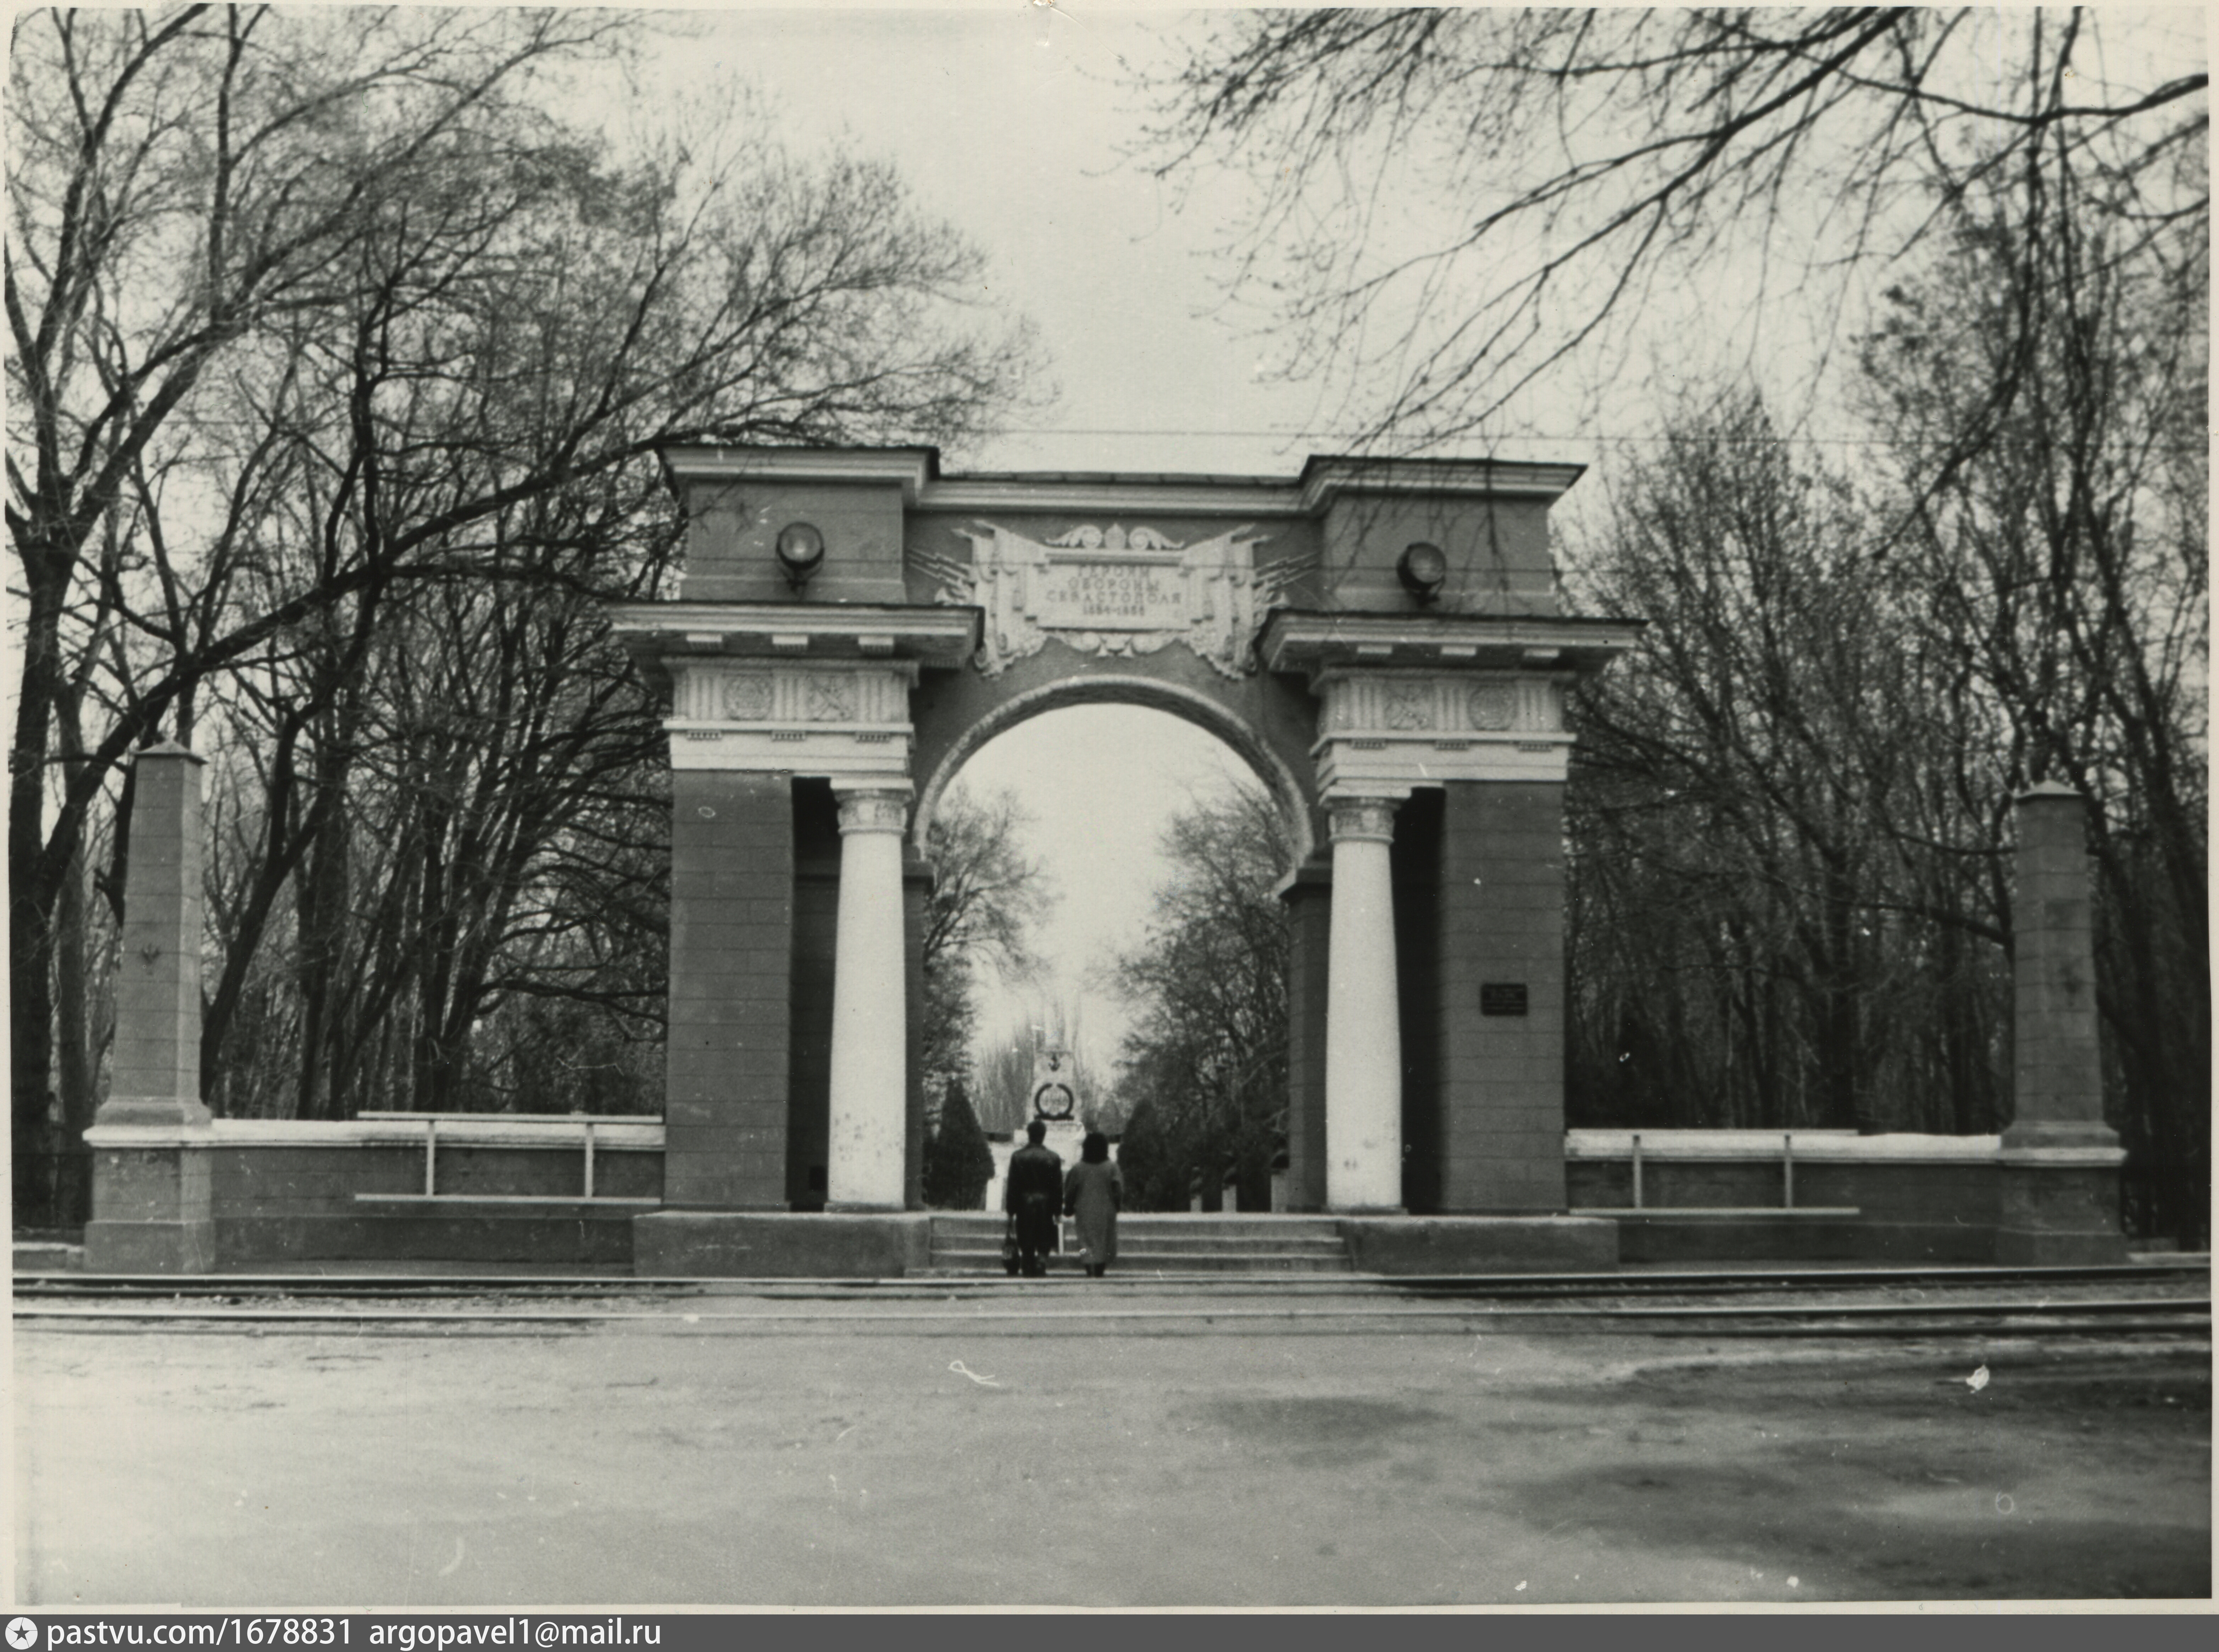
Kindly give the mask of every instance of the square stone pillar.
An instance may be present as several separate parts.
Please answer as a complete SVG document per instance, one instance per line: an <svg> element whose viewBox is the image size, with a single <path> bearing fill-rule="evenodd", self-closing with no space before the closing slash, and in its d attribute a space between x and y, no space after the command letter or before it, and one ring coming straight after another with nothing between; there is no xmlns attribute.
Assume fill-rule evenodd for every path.
<svg viewBox="0 0 2219 1652"><path fill-rule="evenodd" d="M792 786L786 775L674 767L668 1019L666 1071L664 1201L668 1207L786 1211L794 891Z"/></svg>
<svg viewBox="0 0 2219 1652"><path fill-rule="evenodd" d="M1555 780L1450 781L1445 788L1439 884L1438 1023L1440 1043L1440 1208L1452 1214L1559 1213L1567 1203L1563 1156L1564 947L1563 785Z"/></svg>
<svg viewBox="0 0 2219 1652"><path fill-rule="evenodd" d="M210 1115L199 1096L203 897L200 756L171 742L141 752L136 761L129 839L130 862L116 984L116 1023L109 1091L84 1139L94 1152L93 1212L85 1235L87 1270L96 1272L193 1272L214 1267L214 1249L208 1161Z"/></svg>
<svg viewBox="0 0 2219 1652"><path fill-rule="evenodd" d="M2123 1262L2128 1250L2118 1223L2119 1168L2125 1156L2104 1118L2085 798L2067 786L2044 782L2016 799L2017 848L2012 916L2014 963L2014 1118L2002 1136L2001 1180L1996 1261L2027 1265Z"/></svg>

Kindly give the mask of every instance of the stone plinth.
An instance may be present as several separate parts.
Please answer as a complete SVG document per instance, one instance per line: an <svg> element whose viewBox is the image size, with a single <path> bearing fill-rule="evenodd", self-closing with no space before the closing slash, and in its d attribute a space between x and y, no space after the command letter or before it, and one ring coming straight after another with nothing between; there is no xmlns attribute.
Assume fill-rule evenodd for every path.
<svg viewBox="0 0 2219 1652"><path fill-rule="evenodd" d="M637 1216L632 1228L634 1276L640 1277L898 1277L925 1265L929 1255L929 1218L921 1214L680 1212L666 1211Z"/></svg>
<svg viewBox="0 0 2219 1652"><path fill-rule="evenodd" d="M1342 1217L1338 1224L1358 1272L1407 1276L1455 1276L1523 1272L1613 1272L1619 1266L1619 1227L1613 1219L1580 1217Z"/></svg>
<svg viewBox="0 0 2219 1652"><path fill-rule="evenodd" d="M85 1267L93 1272L183 1272L208 1270L214 1264L213 1212L205 1150L210 1115L199 1096L202 854L199 757L181 745L168 742L138 755L128 843L130 859L116 985L116 1022L109 1092L85 1138L94 1151L93 1212L86 1230Z"/></svg>
<svg viewBox="0 0 2219 1652"><path fill-rule="evenodd" d="M2083 797L2067 787L2045 782L2017 798L2014 902L2014 1121L2004 1133L1996 1261L2027 1264L2125 1261L2128 1250L2118 1221L2118 1174L2124 1155L2103 1115L2102 1075L2098 1034L2092 918Z"/></svg>

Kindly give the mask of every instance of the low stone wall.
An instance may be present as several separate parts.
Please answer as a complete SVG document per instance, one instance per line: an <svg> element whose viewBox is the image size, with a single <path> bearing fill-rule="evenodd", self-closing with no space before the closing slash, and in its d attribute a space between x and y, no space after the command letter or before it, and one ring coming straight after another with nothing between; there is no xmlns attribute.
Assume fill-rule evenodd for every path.
<svg viewBox="0 0 2219 1652"><path fill-rule="evenodd" d="M1583 1219L1576 1213L1569 1217L1344 1217L1337 1219L1354 1268L1359 1272L1402 1276L1446 1276L1534 1272L1612 1272L1621 1260L1618 1224L1607 1219Z"/></svg>
<svg viewBox="0 0 2219 1652"><path fill-rule="evenodd" d="M205 1177L213 1219L196 1237L191 1265L238 1270L299 1262L468 1261L631 1267L638 1274L720 1274L743 1276L896 1276L926 1262L922 1218L664 1210L662 1122L596 1123L595 1200L582 1198L583 1151L576 1127L481 1117L440 1121L435 1199L424 1199L424 1127L420 1121L367 1120L328 1123L220 1120L202 1127L99 1125L88 1133L110 1239L146 1227L160 1243L109 1245L109 1269L164 1268L175 1188ZM1570 1130L1564 1139L1569 1216L1514 1222L1451 1218L1342 1219L1357 1268L1394 1274L1603 1270L1624 1263L1857 1261L1910 1264L2090 1259L2086 1244L2050 1253L2005 1255L1998 1241L2035 1153L2007 1152L1998 1138L1794 1131L1792 1210L1779 1132ZM2116 1171L2092 1165L2069 1185L2045 1159L2038 1187L2086 1202L2116 1185ZM1640 1140L1641 1209L1634 1209L1633 1146ZM150 1180L134 1167L158 1161L170 1168Z"/></svg>
<svg viewBox="0 0 2219 1652"><path fill-rule="evenodd" d="M195 1131L97 1126L86 1138L96 1154L124 1161L150 1151L183 1153L210 1180L215 1267L234 1269L301 1261L443 1260L622 1265L630 1263L631 1222L641 1201L662 1198L662 1140L660 1121L596 1125L595 1202L582 1199L582 1142L575 1127L516 1123L491 1117L441 1121L436 1158L437 1192L451 1197L425 1202L424 1126L403 1121L323 1121L219 1120ZM390 1196L390 1202L361 1200L357 1195Z"/></svg>
<svg viewBox="0 0 2219 1652"><path fill-rule="evenodd" d="M930 1257L930 1217L922 1213L798 1213L705 1211L662 1211L640 1216L633 1225L634 1274L640 1277L828 1277L898 1278L925 1266Z"/></svg>
<svg viewBox="0 0 2219 1652"><path fill-rule="evenodd" d="M1566 1133L1568 1186L1572 1211L1607 1212L1620 1218L1621 1258L1629 1262L1762 1260L1982 1263L1993 1261L2003 1183L2003 1146L1998 1136L1862 1135L1851 1131L1794 1131L1785 1146L1781 1132L1746 1130L1582 1131ZM1633 1207L1633 1142L1640 1142L1642 1214L1629 1214ZM1793 1209L1787 1208L1790 1162ZM1719 1213L1705 1220L1674 1212Z"/></svg>

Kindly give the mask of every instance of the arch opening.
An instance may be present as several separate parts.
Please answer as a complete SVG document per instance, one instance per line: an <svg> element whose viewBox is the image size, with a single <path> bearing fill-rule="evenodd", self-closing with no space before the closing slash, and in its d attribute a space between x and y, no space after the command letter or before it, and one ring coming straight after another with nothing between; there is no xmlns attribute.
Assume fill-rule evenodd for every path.
<svg viewBox="0 0 2219 1652"><path fill-rule="evenodd" d="M1293 852L1290 874L1308 859L1315 848L1311 811L1306 792L1292 770L1244 718L1206 696L1181 686L1143 677L1094 674L1070 678L1016 694L979 717L954 740L919 787L911 824L911 842L922 856L933 819L948 789L968 761L998 737L1038 717L1057 711L1087 705L1127 705L1167 713L1216 738L1247 767L1280 811Z"/></svg>

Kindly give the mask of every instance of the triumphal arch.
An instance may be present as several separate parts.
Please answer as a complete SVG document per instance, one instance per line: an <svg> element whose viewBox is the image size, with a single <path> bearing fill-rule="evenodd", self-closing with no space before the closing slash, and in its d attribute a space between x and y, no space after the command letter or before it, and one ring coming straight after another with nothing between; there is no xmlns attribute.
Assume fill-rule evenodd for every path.
<svg viewBox="0 0 2219 1652"><path fill-rule="evenodd" d="M923 853L935 805L966 757L1016 722L1064 705L1110 699L1165 709L1222 737L1280 801L1301 848L1283 889L1293 926L1290 1145L1293 1208L1343 1213L1538 1215L1564 1209L1563 835L1569 687L1632 643L1636 622L1562 613L1548 544L1548 510L1580 473L1569 464L1314 457L1291 479L1066 474L943 475L931 450L684 449L663 456L687 521L684 581L675 600L618 607L613 624L640 666L668 689L674 817L664 1212L892 1213L920 1205L919 939L932 871Z"/></svg>

